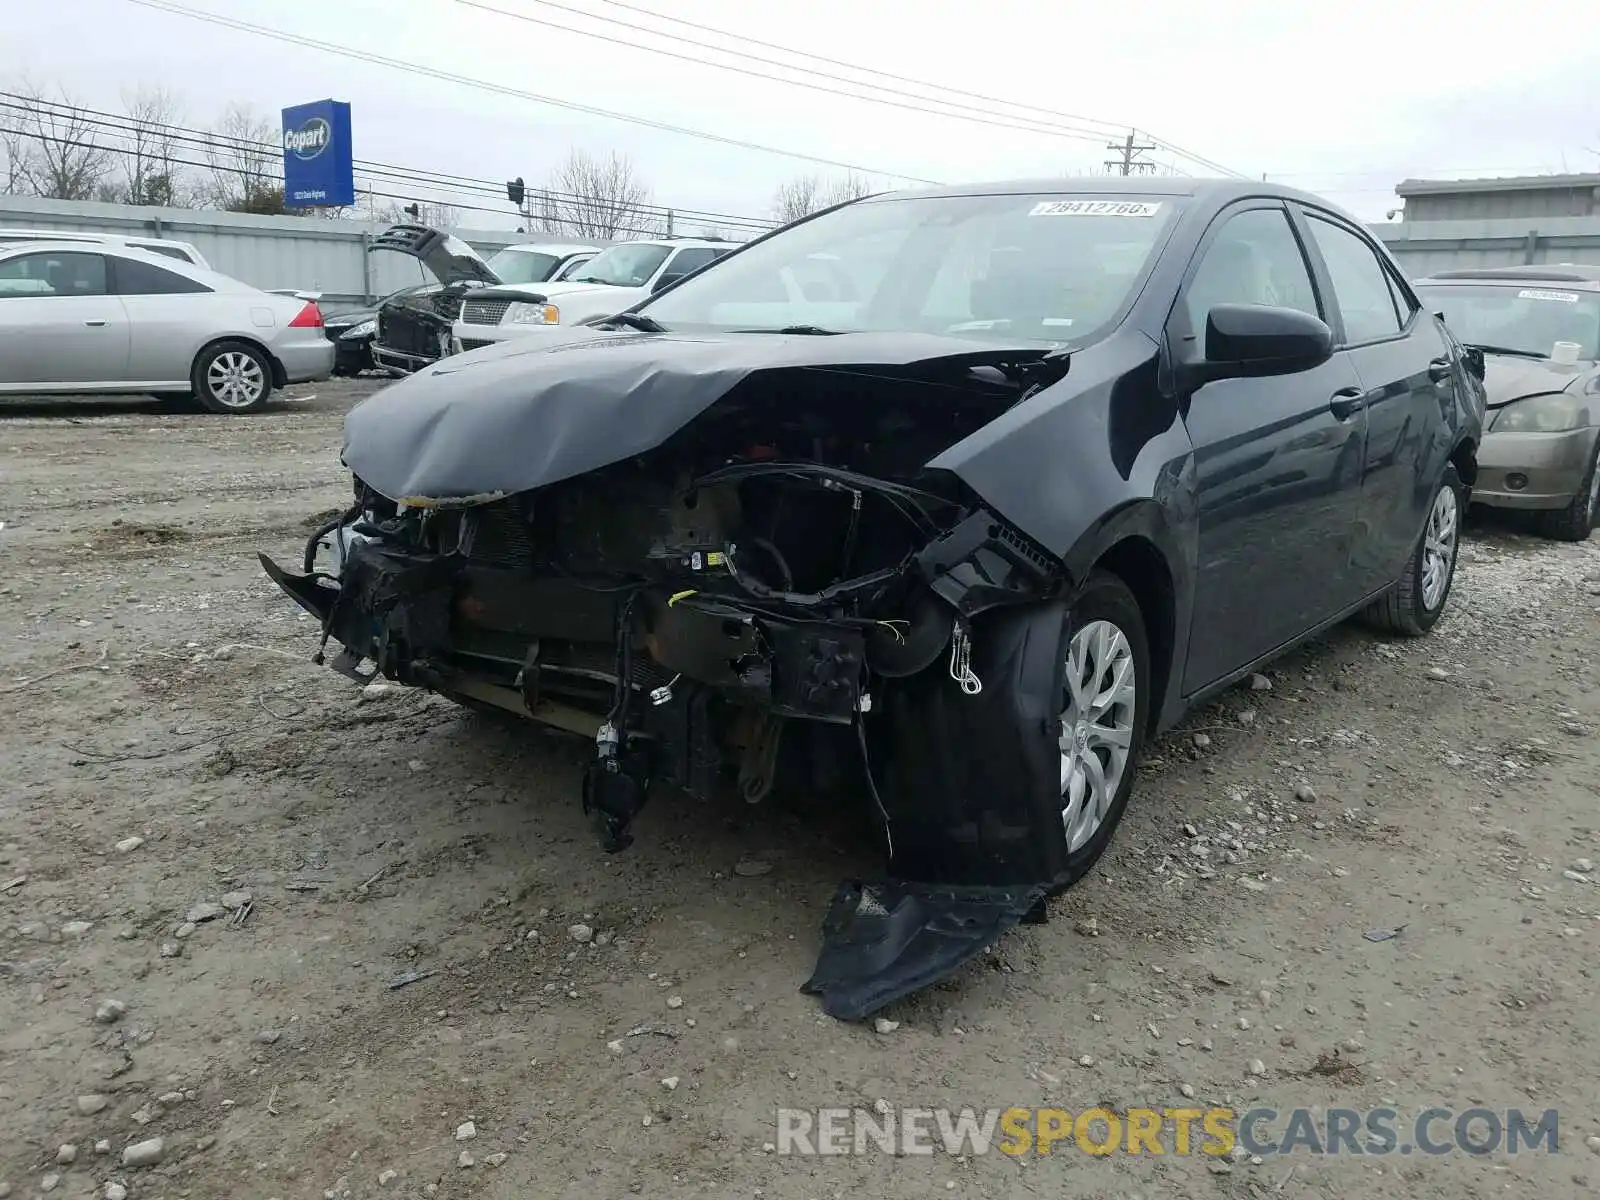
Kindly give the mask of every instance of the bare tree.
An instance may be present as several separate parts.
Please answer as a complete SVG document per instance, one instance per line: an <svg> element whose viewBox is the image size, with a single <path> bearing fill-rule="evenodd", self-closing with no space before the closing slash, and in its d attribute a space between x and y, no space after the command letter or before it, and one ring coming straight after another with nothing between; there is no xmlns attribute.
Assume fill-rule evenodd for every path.
<svg viewBox="0 0 1600 1200"><path fill-rule="evenodd" d="M210 167L207 197L214 206L232 211L272 214L286 213L281 175L281 154L278 148L275 124L248 105L232 104L223 113L206 148L206 156Z"/></svg>
<svg viewBox="0 0 1600 1200"><path fill-rule="evenodd" d="M416 214L410 211L411 207L394 198L378 196L368 190L359 193L355 213L349 214L357 218L385 224L419 224L448 231L460 224L460 212L455 206L439 201L415 201Z"/></svg>
<svg viewBox="0 0 1600 1200"><path fill-rule="evenodd" d="M121 201L132 205L177 206L187 202L189 189L181 171L177 124L182 114L182 106L175 94L158 84L123 92L123 105L127 120L126 146L121 153Z"/></svg>
<svg viewBox="0 0 1600 1200"><path fill-rule="evenodd" d="M825 206L821 199L821 181L815 175L797 177L780 185L775 194L773 204L773 215L780 223L785 224L805 216Z"/></svg>
<svg viewBox="0 0 1600 1200"><path fill-rule="evenodd" d="M660 219L649 203L650 190L638 176L630 159L613 152L605 158L594 157L576 148L548 180L547 188L532 195L533 224L547 232L594 239L614 239L621 235L652 234L660 229Z"/></svg>
<svg viewBox="0 0 1600 1200"><path fill-rule="evenodd" d="M781 184L774 196L773 213L776 219L785 224L826 208L871 194L873 188L866 179L853 172L827 181L815 176L801 176Z"/></svg>
<svg viewBox="0 0 1600 1200"><path fill-rule="evenodd" d="M89 111L73 103L65 89L58 89L60 100L51 100L44 88L25 80L13 85L19 100L7 100L1 127L7 129L7 175L14 189L19 187L38 196L57 199L90 199L113 168L113 153L99 139L99 123Z"/></svg>
<svg viewBox="0 0 1600 1200"><path fill-rule="evenodd" d="M24 156L27 144L26 136L18 126L12 110L0 108L0 194L17 194L24 186L23 170Z"/></svg>

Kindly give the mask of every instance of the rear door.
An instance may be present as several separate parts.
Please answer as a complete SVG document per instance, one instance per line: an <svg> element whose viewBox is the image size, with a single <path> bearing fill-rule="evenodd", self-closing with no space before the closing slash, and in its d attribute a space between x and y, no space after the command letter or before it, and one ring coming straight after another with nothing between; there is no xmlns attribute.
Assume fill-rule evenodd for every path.
<svg viewBox="0 0 1600 1200"><path fill-rule="evenodd" d="M1362 392L1349 356L1337 353L1311 370L1262 378L1229 378L1206 383L1187 397L1186 424L1194 446L1198 536L1194 612L1183 689L1191 693L1249 664L1360 599L1348 563L1358 509L1366 421L1358 405L1342 408ZM1231 207L1218 216L1199 245L1169 322L1168 345L1175 362L1203 360L1206 314L1217 304L1263 304L1325 314L1301 241L1282 202L1260 199Z"/></svg>
<svg viewBox="0 0 1600 1200"><path fill-rule="evenodd" d="M202 344L226 325L219 312L219 304L228 304L206 285L155 264L128 257L109 256L112 288L121 298L129 319L130 333L128 379L138 382L181 383L189 378L195 355Z"/></svg>
<svg viewBox="0 0 1600 1200"><path fill-rule="evenodd" d="M1329 322L1360 377L1368 434L1361 486L1360 523L1351 565L1366 592L1377 591L1398 578L1420 535L1449 445L1443 417L1455 381L1447 337L1365 232L1331 213L1304 206L1298 210L1319 278L1334 310Z"/></svg>
<svg viewBox="0 0 1600 1200"><path fill-rule="evenodd" d="M121 301L108 290L106 256L91 252L43 250L0 260L0 385L76 385L117 384L127 379L129 325Z"/></svg>

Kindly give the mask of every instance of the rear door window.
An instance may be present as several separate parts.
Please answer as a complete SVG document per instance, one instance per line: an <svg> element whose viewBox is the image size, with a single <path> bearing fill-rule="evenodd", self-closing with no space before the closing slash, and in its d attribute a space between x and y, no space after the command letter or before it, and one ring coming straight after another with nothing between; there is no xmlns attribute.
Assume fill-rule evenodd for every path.
<svg viewBox="0 0 1600 1200"><path fill-rule="evenodd" d="M1326 266L1344 324L1346 343L1359 344L1397 335L1404 325L1388 273L1370 245L1354 232L1309 212L1308 223Z"/></svg>
<svg viewBox="0 0 1600 1200"><path fill-rule="evenodd" d="M208 293L213 290L203 284L158 266L129 259L117 258L114 263L113 270L116 293L122 295L151 295Z"/></svg>

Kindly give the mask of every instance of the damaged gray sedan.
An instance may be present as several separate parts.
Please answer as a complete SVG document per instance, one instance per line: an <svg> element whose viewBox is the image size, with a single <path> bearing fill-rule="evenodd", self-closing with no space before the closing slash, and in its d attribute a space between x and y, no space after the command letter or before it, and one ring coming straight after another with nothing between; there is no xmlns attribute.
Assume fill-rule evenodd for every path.
<svg viewBox="0 0 1600 1200"><path fill-rule="evenodd" d="M628 846L630 822L657 786L762 801L780 776L868 812L884 838L885 878L844 883L832 900L810 989L833 1015L856 1018L949 973L1091 868L1123 815L1143 746L1193 705L1311 634L1358 611L1398 634L1424 634L1445 611L1483 416L1482 373L1361 226L1312 197L1260 183L1100 180L990 185L881 196L836 207L766 236L628 311L592 326L448 358L371 398L348 414L343 460L354 476L351 510L310 539L299 573L262 558L266 571L342 648L334 665L360 680L375 673L472 704L497 706L591 740L581 802L606 850Z"/></svg>

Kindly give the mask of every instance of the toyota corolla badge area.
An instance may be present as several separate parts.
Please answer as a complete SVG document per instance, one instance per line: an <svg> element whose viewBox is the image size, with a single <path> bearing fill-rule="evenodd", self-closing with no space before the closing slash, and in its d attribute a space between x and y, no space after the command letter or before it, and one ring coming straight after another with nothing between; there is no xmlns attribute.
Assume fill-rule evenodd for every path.
<svg viewBox="0 0 1600 1200"><path fill-rule="evenodd" d="M843 882L827 911L811 990L831 1014L856 1018L953 971L1091 869L1123 816L1145 746L1197 702L1319 630L1356 612L1398 634L1425 634L1446 610L1484 408L1468 357L1361 226L1308 194L1242 182L1052 180L885 195L833 208L754 242L610 323L512 342L441 362L357 406L347 417L343 459L353 477L351 510L312 537L298 570L262 565L339 647L336 666L507 709L590 741L581 802L606 850L628 846L632 818L661 785L761 802L780 784L859 806L882 838L884 877ZM850 286L791 289L783 279L821 264Z"/></svg>

